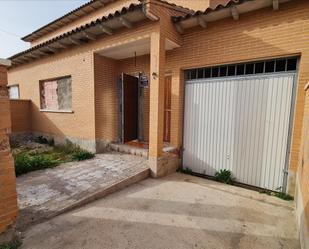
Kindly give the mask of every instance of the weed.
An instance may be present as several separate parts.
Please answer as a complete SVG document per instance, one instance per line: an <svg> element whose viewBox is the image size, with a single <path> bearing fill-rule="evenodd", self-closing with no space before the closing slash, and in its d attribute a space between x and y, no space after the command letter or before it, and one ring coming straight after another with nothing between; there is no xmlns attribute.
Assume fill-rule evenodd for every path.
<svg viewBox="0 0 309 249"><path fill-rule="evenodd" d="M94 154L82 149L77 145L71 142L67 141L66 145L62 145L54 146L51 150L45 151L40 151L27 148L23 148L15 151L17 152L13 154L15 162L15 170L16 176L22 175L32 171L38 170L55 167L62 163L73 161L80 161L92 158L95 156ZM38 138L41 142L52 141L50 140L46 140L42 137Z"/></svg>
<svg viewBox="0 0 309 249"><path fill-rule="evenodd" d="M17 176L27 173L31 171L49 168L54 167L60 164L62 161L54 155L53 154L45 153L35 154L27 152L22 152L14 155L15 165L15 172Z"/></svg>
<svg viewBox="0 0 309 249"><path fill-rule="evenodd" d="M220 182L228 184L232 184L233 182L232 174L230 170L222 169L224 170L220 169L222 170L216 172L215 175L215 180Z"/></svg>
<svg viewBox="0 0 309 249"><path fill-rule="evenodd" d="M21 245L21 241L16 239L17 240L15 240L12 242L8 244L2 245L0 245L0 249L18 249Z"/></svg>
<svg viewBox="0 0 309 249"><path fill-rule="evenodd" d="M186 167L186 168L183 169L182 167L179 171L180 172L186 174L192 175L192 170L190 168Z"/></svg>
<svg viewBox="0 0 309 249"><path fill-rule="evenodd" d="M281 192L277 192L279 193L275 193L275 196L283 200L290 201L290 200L294 200L294 198L288 194Z"/></svg>
<svg viewBox="0 0 309 249"><path fill-rule="evenodd" d="M72 155L72 159L75 160L80 161L90 159L94 157L95 155L93 153L86 151L82 150L78 152L76 152Z"/></svg>
<svg viewBox="0 0 309 249"><path fill-rule="evenodd" d="M287 194L283 192L275 192L270 190L264 189L262 190L260 190L259 193L264 194L271 195L269 196L274 196L283 200L290 201L290 200L294 200L294 198L288 194Z"/></svg>

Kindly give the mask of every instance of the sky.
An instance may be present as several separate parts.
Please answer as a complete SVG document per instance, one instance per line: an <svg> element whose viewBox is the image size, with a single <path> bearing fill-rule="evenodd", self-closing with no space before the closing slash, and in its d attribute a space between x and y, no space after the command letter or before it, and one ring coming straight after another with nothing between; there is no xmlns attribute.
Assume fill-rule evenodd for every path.
<svg viewBox="0 0 309 249"><path fill-rule="evenodd" d="M89 1L90 0L0 0L0 58L7 58L30 47L30 44L21 40L20 38L30 33L56 19L70 11Z"/></svg>

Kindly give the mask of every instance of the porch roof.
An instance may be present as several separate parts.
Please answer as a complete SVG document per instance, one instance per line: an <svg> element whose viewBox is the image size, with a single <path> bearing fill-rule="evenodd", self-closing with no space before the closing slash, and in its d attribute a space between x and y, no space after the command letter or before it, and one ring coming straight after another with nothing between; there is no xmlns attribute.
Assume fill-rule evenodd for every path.
<svg viewBox="0 0 309 249"><path fill-rule="evenodd" d="M207 27L207 23L212 22L229 17L232 17L236 22L239 18L240 14L242 14L260 9L267 7L272 6L274 10L278 10L280 3L291 1L292 0L218 0L213 2L213 4L204 11L197 11L193 13L182 16L176 16L172 17L172 21L174 22L179 33L183 33L191 28L198 26L205 28Z"/></svg>
<svg viewBox="0 0 309 249"><path fill-rule="evenodd" d="M133 24L141 21L147 19L154 21L153 17L146 14L143 9L143 3L139 4L131 4L131 5L113 13L86 24L51 39L38 45L19 53L14 55L9 58L12 62L12 66L15 66L27 63L42 57L50 55L55 54L66 48L86 43L92 40L95 40L104 34L107 35L112 35L118 30L122 28L132 28Z"/></svg>

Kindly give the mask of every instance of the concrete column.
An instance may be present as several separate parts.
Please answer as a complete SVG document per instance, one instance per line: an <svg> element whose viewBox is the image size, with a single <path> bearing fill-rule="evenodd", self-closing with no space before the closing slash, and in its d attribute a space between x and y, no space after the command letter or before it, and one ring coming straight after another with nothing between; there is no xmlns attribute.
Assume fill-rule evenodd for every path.
<svg viewBox="0 0 309 249"><path fill-rule="evenodd" d="M151 47L150 56L150 113L149 142L149 161L151 170L154 177L160 176L160 170L158 164L158 159L162 156L163 144L164 112L164 93L165 61L165 39L163 35L159 32L153 32L151 35L151 39L150 43Z"/></svg>

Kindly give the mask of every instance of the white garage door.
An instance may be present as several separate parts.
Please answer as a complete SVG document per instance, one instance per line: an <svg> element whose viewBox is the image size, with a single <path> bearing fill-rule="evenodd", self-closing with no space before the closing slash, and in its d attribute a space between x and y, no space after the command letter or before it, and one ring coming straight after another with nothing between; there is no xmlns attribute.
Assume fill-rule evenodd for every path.
<svg viewBox="0 0 309 249"><path fill-rule="evenodd" d="M190 79L186 81L185 88L184 148L183 161L183 168L189 168L194 172L212 176L221 169L227 169L231 170L236 181L247 184L272 190L285 190L286 176L285 168L287 164L288 157L291 113L293 100L293 89L295 72L286 70L282 72L265 73L265 65L262 73L247 75L238 76L236 71L234 76L228 77L228 68L224 71L225 77L220 77L220 66L217 78ZM203 75L207 73L204 68ZM198 70L195 77L198 78Z"/></svg>

